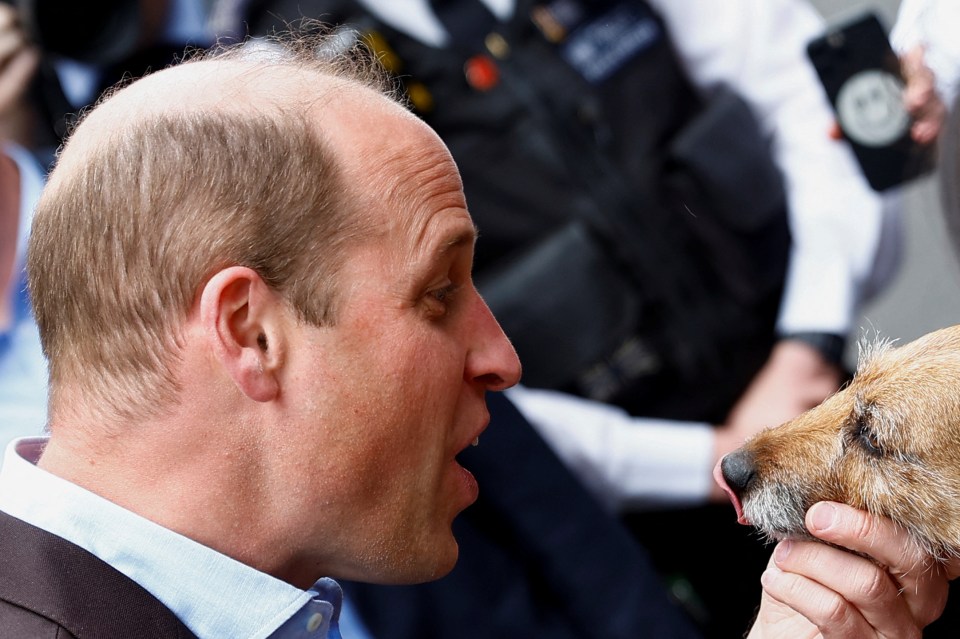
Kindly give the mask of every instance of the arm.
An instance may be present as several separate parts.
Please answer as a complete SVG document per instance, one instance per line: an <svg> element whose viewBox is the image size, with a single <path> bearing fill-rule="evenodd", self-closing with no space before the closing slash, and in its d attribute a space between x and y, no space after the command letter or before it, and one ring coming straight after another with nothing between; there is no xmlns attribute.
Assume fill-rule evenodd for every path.
<svg viewBox="0 0 960 639"><path fill-rule="evenodd" d="M904 531L889 520L878 518L839 504L820 503L811 508L806 517L807 528L820 539L870 556L877 561L817 542L780 542L762 578L763 592L757 621L747 639L788 639L856 637L895 637L906 639L921 637L921 630L941 614L946 602L949 578L957 577L960 561L944 566L923 555Z"/></svg>
<svg viewBox="0 0 960 639"><path fill-rule="evenodd" d="M612 510L639 509L656 505L690 505L704 502L716 484L712 479L714 429L706 424L633 417L618 407L555 391L525 388L521 384L504 392L558 456L597 498Z"/></svg>
<svg viewBox="0 0 960 639"><path fill-rule="evenodd" d="M760 403L769 400L775 407L759 416L745 410L720 429L701 423L634 417L617 407L555 391L529 388L519 385L504 392L553 450L595 496L612 510L620 511L662 506L682 506L704 503L708 498L725 504L726 497L711 477L712 470L723 456L741 445L760 423L782 405L798 412L819 402L820 394L831 392L838 382L835 367L824 365L818 354L803 343L785 340L771 359L772 366L784 370L783 376L759 374L747 394L757 394ZM809 387L810 395L792 393L780 384L808 375L812 377L823 376L819 386ZM784 395L798 398L803 404L776 403Z"/></svg>

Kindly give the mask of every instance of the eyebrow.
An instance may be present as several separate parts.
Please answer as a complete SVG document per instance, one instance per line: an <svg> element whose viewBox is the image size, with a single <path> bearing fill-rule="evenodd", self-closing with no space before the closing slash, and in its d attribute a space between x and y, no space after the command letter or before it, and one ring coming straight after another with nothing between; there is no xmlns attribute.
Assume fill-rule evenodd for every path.
<svg viewBox="0 0 960 639"><path fill-rule="evenodd" d="M443 255L456 248L470 244L475 244L479 234L477 227L474 223L469 231L463 230L450 237L440 248L438 252Z"/></svg>

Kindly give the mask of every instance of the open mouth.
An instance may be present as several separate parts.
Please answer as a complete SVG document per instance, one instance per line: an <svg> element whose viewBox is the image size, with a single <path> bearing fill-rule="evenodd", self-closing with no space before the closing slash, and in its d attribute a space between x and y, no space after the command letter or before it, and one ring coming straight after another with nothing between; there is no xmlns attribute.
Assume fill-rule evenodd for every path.
<svg viewBox="0 0 960 639"><path fill-rule="evenodd" d="M745 525L752 525L746 517L743 510L742 504L738 496L729 486L723 477L719 462L715 467L713 473L714 479L720 487L728 496L735 509L738 523Z"/></svg>

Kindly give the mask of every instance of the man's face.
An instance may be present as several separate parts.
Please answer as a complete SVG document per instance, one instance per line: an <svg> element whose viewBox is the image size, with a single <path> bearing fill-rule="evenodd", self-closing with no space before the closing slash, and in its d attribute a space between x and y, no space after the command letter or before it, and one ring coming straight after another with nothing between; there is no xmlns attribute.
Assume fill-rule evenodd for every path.
<svg viewBox="0 0 960 639"><path fill-rule="evenodd" d="M477 438L489 420L483 393L517 383L521 371L514 351L471 282L475 228L466 210L458 173L443 144L421 123L379 100L343 115L344 122L330 137L338 152L346 148L346 176L361 214L371 217L372 233L350 252L339 281L343 294L335 327L300 327L301 342L290 349L298 425L303 429L302 490L312 492L325 563L333 567L332 576L372 581L409 582L437 578L452 569L458 551L449 526L455 516L477 498L477 486L472 476L456 462L454 457Z"/></svg>

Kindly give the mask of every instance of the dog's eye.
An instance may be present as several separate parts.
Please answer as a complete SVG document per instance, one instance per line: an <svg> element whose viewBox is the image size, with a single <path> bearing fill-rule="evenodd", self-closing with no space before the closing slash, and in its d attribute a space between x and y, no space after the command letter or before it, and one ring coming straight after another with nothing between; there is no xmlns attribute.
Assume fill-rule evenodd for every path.
<svg viewBox="0 0 960 639"><path fill-rule="evenodd" d="M884 454L883 448L876 435L862 420L858 420L856 425L855 436L857 440L866 452L873 456L880 456Z"/></svg>

